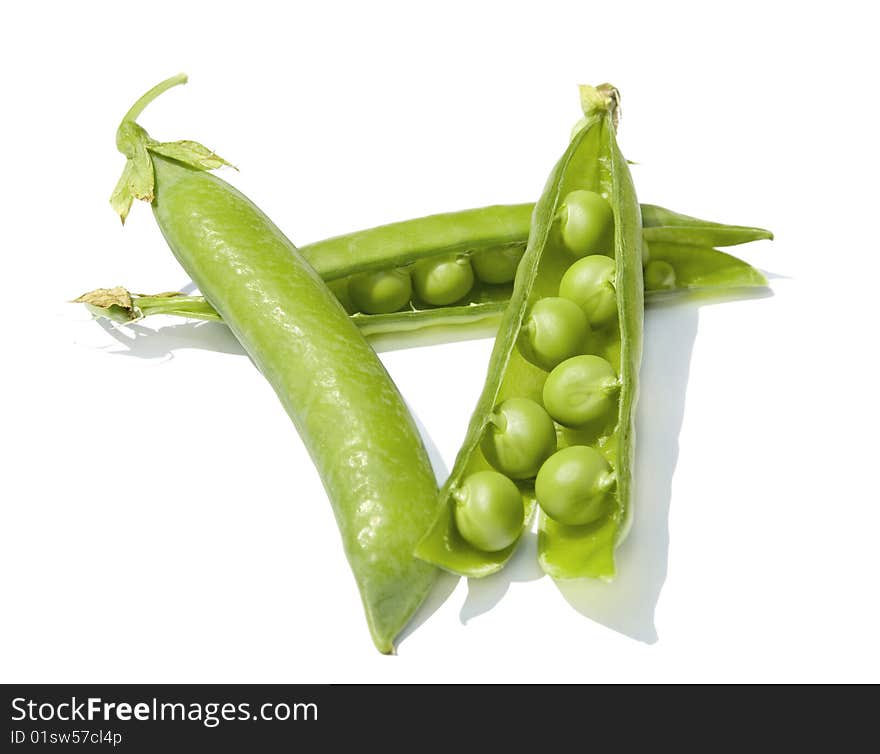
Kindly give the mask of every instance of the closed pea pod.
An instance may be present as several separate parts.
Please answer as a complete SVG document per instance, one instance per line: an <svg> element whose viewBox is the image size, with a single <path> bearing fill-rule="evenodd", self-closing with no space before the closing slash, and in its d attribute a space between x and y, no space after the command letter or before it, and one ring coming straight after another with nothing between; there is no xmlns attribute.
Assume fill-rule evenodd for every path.
<svg viewBox="0 0 880 754"><path fill-rule="evenodd" d="M430 590L437 571L412 557L413 546L435 512L436 482L426 453L406 405L371 348L315 271L274 224L245 195L206 171L223 163L212 152L192 142L159 143L151 139L134 121L146 105L169 87L186 82L181 75L160 84L140 99L124 118L117 137L119 148L129 159L110 202L124 220L135 197L151 201L155 218L173 253L269 381L293 421L320 474L336 516L345 549L361 595L373 641L381 652L393 651L393 640Z"/></svg>
<svg viewBox="0 0 880 754"><path fill-rule="evenodd" d="M502 568L515 546L492 552L473 546L457 529L454 513L454 498L463 481L484 468L506 469L493 455L496 414L513 400L528 400L546 409L542 394L548 370L566 363L558 355L576 359L587 352L612 363L616 392L602 448L588 448L588 454L598 454L607 467L596 482L603 490L602 505L589 508L599 516L587 525L593 532L580 540L590 567L583 575L612 575L614 546L625 533L629 519L632 414L635 398L635 380L640 356L642 289L638 207L626 164L616 146L613 124L617 93L609 87L581 89L585 120L551 175L534 212L527 249L519 267L510 302L499 328L484 387L450 477L441 491L442 512L415 552L421 557L451 571L470 576L484 576ZM602 253L613 255L616 316L585 341L576 333L584 319L555 317L554 355L546 360L534 357L535 338L529 338L529 316L544 301L559 300L560 280L576 259ZM507 476L518 485L526 521L535 507L537 478L542 480L542 489L553 491L546 505L555 512L567 507L556 502L578 498L563 485L565 474L552 474L558 451L542 463L534 477L516 478L509 470ZM586 514L570 503L562 518L581 527ZM580 468L584 488L595 468L581 462L565 468ZM581 340L580 354L573 354L566 341ZM577 302L565 300L569 311L584 311ZM546 570L555 570L552 561L541 560ZM614 478L613 491L606 490L607 480ZM567 345L555 350L557 341Z"/></svg>

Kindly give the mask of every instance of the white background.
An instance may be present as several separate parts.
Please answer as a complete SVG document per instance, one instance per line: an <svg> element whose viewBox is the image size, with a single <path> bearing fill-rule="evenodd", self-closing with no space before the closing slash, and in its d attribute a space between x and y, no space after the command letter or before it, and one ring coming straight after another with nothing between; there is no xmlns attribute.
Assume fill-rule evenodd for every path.
<svg viewBox="0 0 880 754"><path fill-rule="evenodd" d="M876 326L878 285L876 29L861 2L813 3L400 3L165 3L18 3L0 19L3 243L0 576L0 681L880 681ZM772 298L655 310L648 315L640 410L635 531L621 553L618 584L558 587L536 569L531 538L505 573L478 583L447 578L391 659L374 652L321 482L274 394L221 325L160 321L114 334L65 301L90 288L119 284L150 292L186 284L146 206L135 206L124 233L106 202L124 161L114 148L114 127L131 102L152 84L183 69L192 83L165 95L140 120L157 139L198 138L242 168L224 175L259 204L298 243L422 214L488 204L535 200L578 115L577 83L611 81L623 92L620 144L631 160L640 198L700 216L773 228L778 238L737 252L774 276ZM388 353L382 356L446 465L451 465L480 385L491 340Z"/></svg>

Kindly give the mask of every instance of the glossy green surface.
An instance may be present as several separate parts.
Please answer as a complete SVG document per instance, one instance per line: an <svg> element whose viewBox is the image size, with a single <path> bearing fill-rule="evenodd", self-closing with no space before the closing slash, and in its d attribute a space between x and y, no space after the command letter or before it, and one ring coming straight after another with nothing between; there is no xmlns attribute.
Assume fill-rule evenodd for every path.
<svg viewBox="0 0 880 754"><path fill-rule="evenodd" d="M419 310L411 309L380 315L352 314L352 320L377 350L390 350L486 337L494 337L509 299L509 289L500 286L494 298L462 305ZM645 291L645 307L699 297L707 299L724 298L767 287L767 281L763 274L743 260L715 249L687 245L657 244L659 254L670 262L676 270L676 286L671 290ZM108 303L91 297L95 294L110 289L99 289L76 299L77 303L84 303L96 317L107 317L121 323L136 321L147 316L162 315L221 322L220 314L201 296L191 296L177 293L154 295L126 294L127 300Z"/></svg>
<svg viewBox="0 0 880 754"><path fill-rule="evenodd" d="M575 445L558 450L541 468L535 482L536 498L543 514L559 524L575 527L591 524L602 518L607 512L615 477L610 465L603 454L589 446Z"/></svg>
<svg viewBox="0 0 880 754"><path fill-rule="evenodd" d="M615 228L613 250L617 263L615 284L618 292L619 326L590 347L601 349L602 355L620 365L621 384L614 433L605 439L601 452L621 475L630 473L632 450L631 429L640 346L642 309L641 260L638 207L626 165L615 144L610 109L602 108L587 113L587 121L574 137L550 177L535 210L526 253L519 267L511 300L500 325L483 390L471 420L468 431L449 478L440 493L444 510L416 550L419 556L450 571L474 577L491 574L504 566L513 548L490 554L471 547L457 532L450 511L454 506L452 493L464 478L491 465L480 447L496 408L510 398L525 398L540 403L547 373L524 359L516 346L529 312L540 299L556 296L562 276L572 262L572 252L566 247L556 224L563 198L580 189L609 197ZM595 575L613 574L613 548L628 526L629 483L619 484L606 514L593 526L608 532L608 546L598 547L590 539L583 543ZM527 511L535 505L535 494L532 480L516 480Z"/></svg>
<svg viewBox="0 0 880 754"><path fill-rule="evenodd" d="M616 265L614 259L603 255L591 255L580 259L569 267L563 275L559 287L559 296L570 300L579 306L585 314L590 325L596 328L603 328L616 322L618 312L616 288Z"/></svg>
<svg viewBox="0 0 880 754"><path fill-rule="evenodd" d="M348 294L354 306L361 312L368 314L385 314L395 312L407 306L412 298L412 285L409 272L405 270L380 270L353 275L348 282Z"/></svg>
<svg viewBox="0 0 880 754"><path fill-rule="evenodd" d="M464 298L473 287L475 280L472 266L466 255L447 255L438 258L426 259L417 263L414 268L412 274L415 293L420 300L429 305L438 306L450 305Z"/></svg>
<svg viewBox="0 0 880 754"><path fill-rule="evenodd" d="M523 325L518 342L519 352L526 360L544 370L550 370L567 359L584 351L591 331L585 314L577 304L564 298L556 297L546 297L537 301L532 307Z"/></svg>
<svg viewBox="0 0 880 754"><path fill-rule="evenodd" d="M542 393L543 404L550 416L563 427L581 429L595 425L603 428L612 415L617 403L617 394L620 383L613 366L603 357L592 354L582 354L564 361L551 371L544 382Z"/></svg>
<svg viewBox="0 0 880 754"><path fill-rule="evenodd" d="M507 477L495 471L486 470L477 472L464 479L459 487L453 491L455 524L458 531L470 546L485 552L496 552L512 546L521 534L524 518L524 511L521 496L515 484Z"/></svg>
<svg viewBox="0 0 880 754"><path fill-rule="evenodd" d="M511 295L512 286L477 281L464 301L449 307L420 307L414 299L399 311L383 314L364 314L352 300L349 280L366 266L370 271L411 270L417 261L447 254L451 246L468 255L476 271L480 266L477 260L500 253L521 258L528 231L528 220L533 204L489 207L414 219L329 239L298 249L324 278L359 327L377 349L386 350L495 335L503 311ZM723 226L705 221L694 221L695 225L684 230L676 227L681 243L654 242L660 256L676 268L676 287L668 291L646 291L645 304L668 302L696 295L710 298L767 286L767 281L761 273L743 261L719 251L686 242L698 240L706 225L712 230L729 228L742 236L738 226ZM106 299L99 290L79 298L94 314L125 322L156 314L213 320L221 318L203 297L178 294L126 295L124 300ZM656 215L659 210L673 218L685 216L645 204L642 212ZM745 228L756 238L770 236L766 230ZM616 302L603 308L614 318ZM600 325L603 318L593 313Z"/></svg>
<svg viewBox="0 0 880 754"><path fill-rule="evenodd" d="M400 395L378 358L322 280L284 235L245 195L213 175L150 151L155 180L153 213L174 255L228 325L273 388L292 419L321 476L338 523L345 550L360 591L373 640L381 652L392 652L394 639L423 600L434 581L437 570L412 556L416 540L436 514L436 481L415 425Z"/></svg>
<svg viewBox="0 0 880 754"><path fill-rule="evenodd" d="M556 429L547 411L538 403L527 398L513 397L502 403L490 417L481 445L482 454L494 468L513 479L533 479L541 465L556 449L557 444Z"/></svg>
<svg viewBox="0 0 880 754"><path fill-rule="evenodd" d="M576 258L594 254L608 254L612 251L613 235L613 213L608 201L596 192L582 189L575 189L565 196L558 212L559 230L563 244Z"/></svg>
<svg viewBox="0 0 880 754"><path fill-rule="evenodd" d="M592 351L606 359L617 372L620 386L613 426L602 429L598 436L580 439L573 433L571 445L588 445L605 457L615 477L616 483L601 517L584 525L572 526L542 514L539 518L538 559L544 571L556 579L589 578L613 578L616 572L614 555L617 546L625 538L631 524L632 474L634 455L634 424L638 374L641 357L642 339L643 299L641 218L633 184L626 161L618 148L613 129L607 128L604 133L610 188L609 195L615 223L614 255L616 266L615 285L618 309L617 326L604 331L607 340Z"/></svg>
<svg viewBox="0 0 880 754"><path fill-rule="evenodd" d="M481 282L492 284L503 284L512 283L515 278L517 267L523 256L524 247L514 246L491 249L474 254L471 259L475 274Z"/></svg>
<svg viewBox="0 0 880 754"><path fill-rule="evenodd" d="M643 235L646 242L652 247L655 242L674 244L686 244L707 247L730 246L763 239L773 240L772 232L759 228L744 226L727 225L711 221L707 221L678 213L656 205L644 204L641 208Z"/></svg>

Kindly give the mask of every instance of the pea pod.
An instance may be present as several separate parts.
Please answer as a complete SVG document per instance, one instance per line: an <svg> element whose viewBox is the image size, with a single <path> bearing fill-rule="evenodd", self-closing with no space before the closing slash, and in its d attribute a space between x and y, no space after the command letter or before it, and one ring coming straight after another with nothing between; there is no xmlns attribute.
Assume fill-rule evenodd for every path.
<svg viewBox="0 0 880 754"><path fill-rule="evenodd" d="M759 228L729 225L703 220L671 211L657 205L643 204L641 210L644 240L652 247L655 241L673 244L688 244L706 247L729 246L762 239L773 240L773 234L769 231Z"/></svg>
<svg viewBox="0 0 880 754"><path fill-rule="evenodd" d="M611 576L614 572L613 551L629 527L633 444L633 417L642 333L642 250L639 209L628 168L615 142L617 93L612 87L581 87L584 118L554 170L534 211L528 245L492 351L486 381L457 459L440 496L442 511L415 551L418 556L447 570L477 578L501 570L517 544L490 551L463 535L456 523L459 491L482 471L492 468L515 481L522 497L525 527L537 503L567 523L560 525L577 540L579 556L588 564L588 575ZM582 263L587 265L593 292L579 303L589 321L601 309L591 305L610 289L616 315L609 321L591 321L592 330L580 345L581 357L608 364L610 372L599 385L602 400L593 401L590 426L568 436L558 424L556 444L544 438L548 406L543 394L554 357L567 351L569 314L541 315L541 322L531 318L537 302L564 295L559 285L568 270ZM580 475L581 489L573 494L564 488L573 467ZM555 444L580 448L561 464ZM530 354L537 349L543 353L538 367ZM579 400L579 394L571 391L563 401ZM605 259L607 264L592 263L594 257ZM522 348L523 339L529 340L529 348Z"/></svg>
<svg viewBox="0 0 880 754"><path fill-rule="evenodd" d="M322 276L350 313L365 315L403 311L420 312L453 304L457 307L497 302L509 298L517 265L525 248L533 204L500 205L429 216L338 236L302 247L301 252ZM679 245L726 246L773 237L765 229L728 225L692 218L655 205L643 205L643 213L657 241ZM385 272L384 281L391 284L403 271L409 271L416 282L414 295L407 305L383 307L384 301L372 311L359 304L351 294L353 285L362 274ZM423 282L433 270L439 273L440 290L426 296ZM460 273L442 275L444 264L447 270ZM730 285L743 285L732 280Z"/></svg>
<svg viewBox="0 0 880 754"><path fill-rule="evenodd" d="M171 250L271 384L297 428L323 480L342 535L343 544L360 591L373 641L380 652L392 652L394 639L427 594L437 570L413 557L414 544L435 514L436 484L426 451L405 404L378 358L318 275L280 230L245 195L207 171L225 162L195 142L156 143L135 121L147 104L168 89L187 80L181 75L160 83L141 98L125 115L117 135L117 145L128 161L110 202L124 221L135 197L150 201L157 222Z"/></svg>
<svg viewBox="0 0 880 754"><path fill-rule="evenodd" d="M497 299L464 305L404 311L373 315L355 314L350 317L377 350L391 350L429 343L451 342L476 337L494 336L508 302L508 296ZM655 244L657 251L649 266L657 261L666 261L673 269L673 287L651 290L646 281L645 306L686 300L694 296L710 298L738 291L766 287L767 281L763 274L743 260L715 249L684 245ZM221 321L220 314L201 296L192 296L174 292L152 295L133 294L122 287L97 289L77 298L73 302L85 304L95 316L108 318L120 323L129 323L154 315L166 315L199 320Z"/></svg>
<svg viewBox="0 0 880 754"><path fill-rule="evenodd" d="M650 244L651 256L645 270L645 302L667 300L677 298L684 292L699 293L709 295L713 292L720 293L734 289L765 287L768 281L761 272L736 257L716 249L695 244L685 245L657 241ZM656 285L651 278L651 268L661 263L670 269L673 277L666 285Z"/></svg>
<svg viewBox="0 0 880 754"><path fill-rule="evenodd" d="M360 265L365 258L371 260L367 273L411 267L416 262L468 248L478 279L486 274L481 258L501 253L508 255L522 248L509 240L518 237L515 229L534 205L511 205L441 214L392 224L333 238L300 248L301 253L329 283L349 310L355 308L348 297L354 262ZM675 243L657 241L649 245L649 274L660 260L672 266L671 284L656 290L646 285L645 305L700 294L709 297L734 290L765 287L768 282L758 270L736 257L696 244L707 225L720 231L719 241L743 243L754 238L773 237L767 230L693 220L689 228L655 225L654 230L672 229L680 239ZM493 335L512 291L512 284L493 284L482 287L478 282L467 304L417 309L414 302L398 311L375 314L353 313L352 319L377 348L388 349ZM148 296L131 294L123 288L93 290L75 300L87 304L94 314L127 323L156 313L198 319L217 320L221 318L203 297L171 293ZM661 215L673 219L685 216L651 205L642 205L642 217L656 223ZM650 249L656 247L656 260L652 266Z"/></svg>

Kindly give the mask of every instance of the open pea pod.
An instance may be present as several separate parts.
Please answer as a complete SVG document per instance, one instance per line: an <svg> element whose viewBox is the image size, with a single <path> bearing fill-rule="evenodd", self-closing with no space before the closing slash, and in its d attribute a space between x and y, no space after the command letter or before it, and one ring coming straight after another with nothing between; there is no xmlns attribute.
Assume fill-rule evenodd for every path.
<svg viewBox="0 0 880 754"><path fill-rule="evenodd" d="M653 257L646 268L645 305L676 302L697 295L705 298L722 297L736 291L765 288L769 283L761 272L743 260L719 250L692 245L654 243ZM371 315L358 312L351 315L352 320L377 350L390 350L494 336L507 306L512 288L499 286L496 298L465 304ZM165 315L197 320L222 321L221 317L204 297L171 292L153 295L134 294L121 287L94 290L74 300L83 303L95 317L104 317L120 323L130 323L155 315Z"/></svg>
<svg viewBox="0 0 880 754"><path fill-rule="evenodd" d="M653 242L650 247L652 256L645 268L645 302L671 300L684 297L689 293L699 293L707 295L741 289L767 287L768 281L762 273L746 262L734 256L710 247L662 242Z"/></svg>
<svg viewBox="0 0 880 754"><path fill-rule="evenodd" d="M302 247L304 256L327 282L367 271L383 270L410 266L422 260L440 256L460 254L473 255L484 250L499 250L511 247L523 251L527 238L533 204L516 204L512 205L497 205L437 214L388 224L325 239Z"/></svg>
<svg viewBox="0 0 880 754"><path fill-rule="evenodd" d="M393 320L411 330L434 330L444 317L421 313L456 307L489 305L487 311L510 298L515 271L524 251L534 204L492 206L428 216L334 237L302 247L303 254L322 276L350 314L366 317L395 314L399 317L361 324L367 329L378 327L386 329ZM773 237L764 229L730 225L697 219L654 205L643 205L640 211L652 234L644 249L647 263L652 240L681 246L725 246ZM414 319L404 321L411 312Z"/></svg>
<svg viewBox="0 0 880 754"><path fill-rule="evenodd" d="M526 245L533 204L492 206L427 216L342 235L301 247L300 251L326 282L361 330L377 348L385 350L492 335L511 294L515 272ZM744 262L699 245L709 232L721 243L739 243L773 236L763 229L732 226L696 219L653 205L642 205L641 215L663 239L664 233L679 240L654 242L665 243L664 258L651 263L649 279L657 282L657 289L647 292L646 304L658 300L668 301L694 291L696 278L708 295L732 289L767 285L762 275ZM204 297L172 293L149 295L132 294L123 288L97 289L75 300L87 304L94 315L125 323L158 313L210 321L221 319L214 308ZM452 294L440 290L445 298L456 297L455 286L462 283L470 287L460 298L444 306L423 301L412 288L411 278L452 267ZM687 263L687 274L676 273L676 267ZM652 244L645 243L646 258L650 257ZM679 225L662 226L665 220ZM456 264L447 263L452 255Z"/></svg>
<svg viewBox="0 0 880 754"><path fill-rule="evenodd" d="M593 482L603 488L603 502L587 530L579 529L578 536L592 575L613 575L613 550L628 528L632 456L632 428L641 345L643 298L639 208L628 168L615 142L616 90L607 86L581 88L585 119L555 168L534 211L528 244L491 355L486 381L449 479L440 492L442 512L415 550L418 556L447 570L473 577L489 575L505 565L541 498L542 472L554 462L563 430L543 399L549 373L569 358L589 356L610 366L601 389L613 395L614 413L593 412L589 437L582 431L579 438L597 469ZM599 299L579 302L560 296L560 288L568 270L586 259L604 272L592 282ZM509 492L512 485L517 490L518 511ZM568 512L556 514L571 521Z"/></svg>

